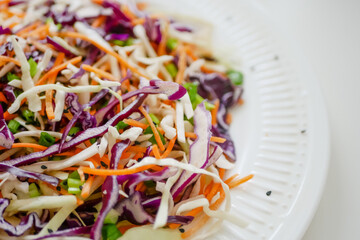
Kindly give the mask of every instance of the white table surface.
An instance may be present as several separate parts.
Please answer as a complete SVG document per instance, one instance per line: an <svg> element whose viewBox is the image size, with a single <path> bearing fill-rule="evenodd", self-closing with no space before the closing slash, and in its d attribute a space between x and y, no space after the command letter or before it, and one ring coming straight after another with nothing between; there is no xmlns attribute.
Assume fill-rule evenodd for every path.
<svg viewBox="0 0 360 240"><path fill-rule="evenodd" d="M258 4L271 14L282 32L296 43L308 61L320 84L327 107L331 138L331 155L327 181L320 205L303 239L306 240L360 239L360 106L360 1L352 0L257 0ZM292 239L290 235L288 239Z"/></svg>

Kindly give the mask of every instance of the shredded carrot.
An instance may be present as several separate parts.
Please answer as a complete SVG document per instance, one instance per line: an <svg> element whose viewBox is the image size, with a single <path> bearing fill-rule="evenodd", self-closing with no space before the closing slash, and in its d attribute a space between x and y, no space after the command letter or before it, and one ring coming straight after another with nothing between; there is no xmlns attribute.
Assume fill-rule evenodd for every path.
<svg viewBox="0 0 360 240"><path fill-rule="evenodd" d="M147 149L146 147L136 146L130 146L126 149L128 150L126 151L133 152L145 153Z"/></svg>
<svg viewBox="0 0 360 240"><path fill-rule="evenodd" d="M231 113L227 113L226 118L225 120L228 125L230 125L232 122L232 114Z"/></svg>
<svg viewBox="0 0 360 240"><path fill-rule="evenodd" d="M91 187L94 181L95 176L89 176L89 177L85 182L83 185L83 187L81 192L81 196L84 200L85 199L89 196Z"/></svg>
<svg viewBox="0 0 360 240"><path fill-rule="evenodd" d="M147 77L145 75L138 71L138 69L132 66L125 60L122 57L112 50L108 49L104 47L100 44L92 39L91 39L85 35L75 32L62 32L61 31L60 36L67 37L78 38L85 41L89 42L101 50L114 57L122 64L126 66L128 68L133 72L143 77Z"/></svg>
<svg viewBox="0 0 360 240"><path fill-rule="evenodd" d="M25 147L37 149L42 151L47 149L47 147L37 144L31 143L14 143L11 148L21 148ZM1 147L0 146L0 150L3 150L7 148Z"/></svg>
<svg viewBox="0 0 360 240"><path fill-rule="evenodd" d="M149 125L147 124L142 123L133 119L124 119L123 122L131 126L143 128L141 129L145 129L149 127Z"/></svg>
<svg viewBox="0 0 360 240"><path fill-rule="evenodd" d="M144 18L138 18L133 20L132 19L131 23L134 27L136 25L140 25L144 24L145 20Z"/></svg>
<svg viewBox="0 0 360 240"><path fill-rule="evenodd" d="M173 148L177 138L177 136L175 136L175 137L171 139L165 151L161 156L161 158L166 158L171 152Z"/></svg>
<svg viewBox="0 0 360 240"><path fill-rule="evenodd" d="M28 33L28 32L34 30L32 29L36 29L39 26L41 22L39 21L34 22L33 24L29 25L26 27L22 29L15 34L18 36L23 37L23 34Z"/></svg>
<svg viewBox="0 0 360 240"><path fill-rule="evenodd" d="M158 48L157 54L160 56L166 54L166 50L167 34L169 27L169 22L168 24L167 20L164 28L164 32L162 33L162 37L160 42Z"/></svg>
<svg viewBox="0 0 360 240"><path fill-rule="evenodd" d="M144 171L153 167L157 165L145 165L147 166L143 166L136 168L128 169L119 169L115 170L109 169L93 169L88 167L84 167L83 169L84 173L88 173L88 174L104 176L119 175L128 175Z"/></svg>
<svg viewBox="0 0 360 240"><path fill-rule="evenodd" d="M3 115L5 120L8 120L6 121L13 119L19 115L17 114L11 114L7 111L3 113L5 114Z"/></svg>
<svg viewBox="0 0 360 240"><path fill-rule="evenodd" d="M234 181L233 181L228 185L230 189L238 186L248 181L253 178L253 176L255 175L251 174L247 176L238 180Z"/></svg>
<svg viewBox="0 0 360 240"><path fill-rule="evenodd" d="M140 111L144 116L148 122L149 123L154 135L154 137L161 151L164 151L165 149L164 145L163 144L159 134L150 116L141 105L139 108Z"/></svg>
<svg viewBox="0 0 360 240"><path fill-rule="evenodd" d="M221 179L223 179L226 171L227 170L223 168L219 168L218 172L219 170L219 175Z"/></svg>
<svg viewBox="0 0 360 240"><path fill-rule="evenodd" d="M180 53L179 54L178 72L175 80L177 84L182 84L184 76L184 74L186 67L186 48L184 46L179 48Z"/></svg>
<svg viewBox="0 0 360 240"><path fill-rule="evenodd" d="M106 18L107 17L102 15L100 16L94 20L94 21L91 26L94 28L98 28L99 27L105 22Z"/></svg>
<svg viewBox="0 0 360 240"><path fill-rule="evenodd" d="M7 57L9 56L4 56L0 55L0 61L5 62L12 62L16 64L17 66L21 66L21 63L17 60L15 58Z"/></svg>
<svg viewBox="0 0 360 240"><path fill-rule="evenodd" d="M98 68L96 68L86 64L82 64L81 67L86 71L92 72L100 76L101 77L114 81L118 81L113 75Z"/></svg>
<svg viewBox="0 0 360 240"><path fill-rule="evenodd" d="M41 26L36 28L36 29L23 33L22 36L23 38L32 37L39 37L41 39L48 35L49 29L50 26L48 24Z"/></svg>
<svg viewBox="0 0 360 240"><path fill-rule="evenodd" d="M227 183L225 184L229 184L231 181L239 176L239 174L235 174L223 182Z"/></svg>
<svg viewBox="0 0 360 240"><path fill-rule="evenodd" d="M46 93L45 106L46 104L46 112L48 119L53 120L55 117L53 106L53 90L47 90ZM65 56L65 54L61 52L57 57L54 63L54 67L56 67L61 64ZM57 75L57 73L56 73L49 77L48 83L51 84L55 83Z"/></svg>
<svg viewBox="0 0 360 240"><path fill-rule="evenodd" d="M103 4L103 0L92 0L92 2L96 4L101 5Z"/></svg>
<svg viewBox="0 0 360 240"><path fill-rule="evenodd" d="M214 109L211 110L212 121L212 125L216 125L217 123L217 114L219 107L219 103L220 105L219 99L216 99L215 103L214 104Z"/></svg>
<svg viewBox="0 0 360 240"><path fill-rule="evenodd" d="M44 84L47 79L54 74L56 74L67 67L68 64L74 64L72 65L79 63L82 59L82 57L80 56L78 56L63 63L57 66L52 68L52 69L42 76L36 84L37 85L39 85Z"/></svg>
<svg viewBox="0 0 360 240"><path fill-rule="evenodd" d="M135 154L133 158L133 159L138 160L138 159L143 157L145 155L143 153L139 152Z"/></svg>
<svg viewBox="0 0 360 240"><path fill-rule="evenodd" d="M158 148L157 145L153 145L152 150L156 159L161 159L161 156Z"/></svg>
<svg viewBox="0 0 360 240"><path fill-rule="evenodd" d="M240 105L243 105L244 103L244 101L241 97L238 101L239 106Z"/></svg>
<svg viewBox="0 0 360 240"><path fill-rule="evenodd" d="M0 102L8 103L8 102L5 96L1 91L0 93Z"/></svg>
<svg viewBox="0 0 360 240"><path fill-rule="evenodd" d="M144 182L140 182L136 187L135 190L138 191L142 188L143 188L144 184Z"/></svg>
<svg viewBox="0 0 360 240"><path fill-rule="evenodd" d="M122 4L122 10L125 15L131 20L135 20L137 17L128 7L128 6L124 4L123 6Z"/></svg>
<svg viewBox="0 0 360 240"><path fill-rule="evenodd" d="M227 140L225 138L217 137L212 136L210 139L210 141L218 143L223 143ZM185 137L187 137L195 139L197 138L196 134L191 132L185 132Z"/></svg>

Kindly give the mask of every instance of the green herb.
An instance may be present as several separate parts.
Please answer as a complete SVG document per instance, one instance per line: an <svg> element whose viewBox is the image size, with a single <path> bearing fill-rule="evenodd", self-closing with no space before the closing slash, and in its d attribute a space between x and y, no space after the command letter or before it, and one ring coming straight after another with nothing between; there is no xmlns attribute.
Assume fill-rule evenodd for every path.
<svg viewBox="0 0 360 240"><path fill-rule="evenodd" d="M72 127L69 132L68 134L69 136L73 136L80 131L80 128L78 127Z"/></svg>
<svg viewBox="0 0 360 240"><path fill-rule="evenodd" d="M31 183L29 186L28 191L29 189L29 194L30 198L32 198L36 197L41 196L41 194L36 184L35 183Z"/></svg>
<svg viewBox="0 0 360 240"><path fill-rule="evenodd" d="M41 132L39 142L39 144L44 146L48 147L52 146L55 142L55 138L53 137L49 134L45 132Z"/></svg>
<svg viewBox="0 0 360 240"><path fill-rule="evenodd" d="M60 23L56 24L57 29L60 30L61 30L62 26L62 25L63 24Z"/></svg>
<svg viewBox="0 0 360 240"><path fill-rule="evenodd" d="M31 77L34 77L36 75L37 69L37 63L32 59L34 58L30 58L28 61L30 68L30 73Z"/></svg>
<svg viewBox="0 0 360 240"><path fill-rule="evenodd" d="M166 43L167 48L172 51L173 50L177 47L178 43L178 40L173 38L169 38Z"/></svg>
<svg viewBox="0 0 360 240"><path fill-rule="evenodd" d="M145 186L149 188L152 188L156 186L156 183L152 180L147 180L149 181L144 181Z"/></svg>
<svg viewBox="0 0 360 240"><path fill-rule="evenodd" d="M121 238L122 234L118 229L116 226L116 224L105 224L102 229L102 239L105 240L117 240L120 236Z"/></svg>
<svg viewBox="0 0 360 240"><path fill-rule="evenodd" d="M18 121L14 120L10 120L8 124L8 127L10 131L14 134L15 134L20 126L20 123Z"/></svg>
<svg viewBox="0 0 360 240"><path fill-rule="evenodd" d="M16 79L17 80L21 79L16 75L12 73L8 72L10 73L7 73L7 77L6 75L8 82L12 82L11 81Z"/></svg>
<svg viewBox="0 0 360 240"><path fill-rule="evenodd" d="M154 114L150 113L149 114L149 115L152 120L155 124L159 124L160 122L160 121Z"/></svg>
<svg viewBox="0 0 360 240"><path fill-rule="evenodd" d="M204 100L204 98L200 96L197 92L198 83L186 83L182 85L187 89L189 97L193 107L194 110L197 106L199 104L204 101L204 106L205 104L205 108L210 111L210 110L214 109L215 106L207 101L205 101Z"/></svg>
<svg viewBox="0 0 360 240"><path fill-rule="evenodd" d="M117 130L123 129L129 126L129 125L125 123L122 121L120 121L116 126Z"/></svg>
<svg viewBox="0 0 360 240"><path fill-rule="evenodd" d="M67 181L66 179L66 183L67 191L71 194L80 194L81 192L82 186L84 183L80 180L80 176L78 172L79 171L75 171L70 174L69 175Z"/></svg>
<svg viewBox="0 0 360 240"><path fill-rule="evenodd" d="M93 144L98 140L96 138L92 138L89 140L91 144Z"/></svg>
<svg viewBox="0 0 360 240"><path fill-rule="evenodd" d="M27 109L23 109L25 110L22 110L22 115L25 119L27 123L34 123L34 112L31 111Z"/></svg>
<svg viewBox="0 0 360 240"><path fill-rule="evenodd" d="M148 127L144 130L144 135L147 134L153 134L153 132L150 126ZM161 139L162 142L165 146L166 142L163 136L159 131L160 130L157 130ZM155 139L154 135L147 141L149 141L153 144L157 144L156 140Z"/></svg>
<svg viewBox="0 0 360 240"><path fill-rule="evenodd" d="M104 220L104 224L116 224L118 220L119 216L119 213L115 210L113 209L112 208L106 216Z"/></svg>
<svg viewBox="0 0 360 240"><path fill-rule="evenodd" d="M166 66L165 66L167 70L172 77L176 77L178 71L174 63L168 63L170 64L166 64Z"/></svg>
<svg viewBox="0 0 360 240"><path fill-rule="evenodd" d="M124 41L120 40L115 40L111 41L116 45L121 46L129 46L133 44L133 38L128 38L128 39Z"/></svg>
<svg viewBox="0 0 360 240"><path fill-rule="evenodd" d="M234 85L242 85L243 81L243 74L241 72L234 70L229 70L227 73L228 78L231 80Z"/></svg>

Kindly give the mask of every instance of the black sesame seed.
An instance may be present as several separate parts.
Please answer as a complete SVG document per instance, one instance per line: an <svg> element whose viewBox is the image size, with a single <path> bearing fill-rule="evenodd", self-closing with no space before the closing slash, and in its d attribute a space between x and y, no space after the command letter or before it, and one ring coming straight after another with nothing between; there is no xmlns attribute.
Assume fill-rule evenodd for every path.
<svg viewBox="0 0 360 240"><path fill-rule="evenodd" d="M184 229L180 228L179 227L179 231L182 233L186 232L185 231Z"/></svg>
<svg viewBox="0 0 360 240"><path fill-rule="evenodd" d="M87 180L89 178L89 174L85 173L84 176L85 176L85 180Z"/></svg>
<svg viewBox="0 0 360 240"><path fill-rule="evenodd" d="M48 231L48 233L52 233L54 231L51 229L47 229Z"/></svg>
<svg viewBox="0 0 360 240"><path fill-rule="evenodd" d="M41 165L41 169L47 169L47 166L45 165Z"/></svg>
<svg viewBox="0 0 360 240"><path fill-rule="evenodd" d="M306 133L306 130L304 129L302 130L301 131L302 134Z"/></svg>
<svg viewBox="0 0 360 240"><path fill-rule="evenodd" d="M267 191L266 194L268 196L270 196L272 192L273 191Z"/></svg>
<svg viewBox="0 0 360 240"><path fill-rule="evenodd" d="M61 187L59 186L56 187L57 191L61 191Z"/></svg>
<svg viewBox="0 0 360 240"><path fill-rule="evenodd" d="M108 165L104 162L102 161L100 162L102 166L106 168L107 166Z"/></svg>
<svg viewBox="0 0 360 240"><path fill-rule="evenodd" d="M83 188L83 186L79 186L79 189L82 190Z"/></svg>
<svg viewBox="0 0 360 240"><path fill-rule="evenodd" d="M95 167L98 169L99 169L102 167L100 166Z"/></svg>

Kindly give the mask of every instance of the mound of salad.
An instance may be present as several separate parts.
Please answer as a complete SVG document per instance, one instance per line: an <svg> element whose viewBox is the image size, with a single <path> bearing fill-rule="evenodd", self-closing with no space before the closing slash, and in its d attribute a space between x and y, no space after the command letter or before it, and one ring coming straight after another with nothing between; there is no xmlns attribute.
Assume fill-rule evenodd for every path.
<svg viewBox="0 0 360 240"><path fill-rule="evenodd" d="M167 17L143 12L147 4L104 0L2 0L0 7L0 239L40 239L68 237L79 239L174 239L191 238L212 219L218 227L223 220L245 227L247 222L229 212L231 205L229 191L252 178L226 174L233 167L236 158L234 144L229 135L230 108L241 103L243 76L241 72L225 67L205 49L197 44L195 29Z"/></svg>

